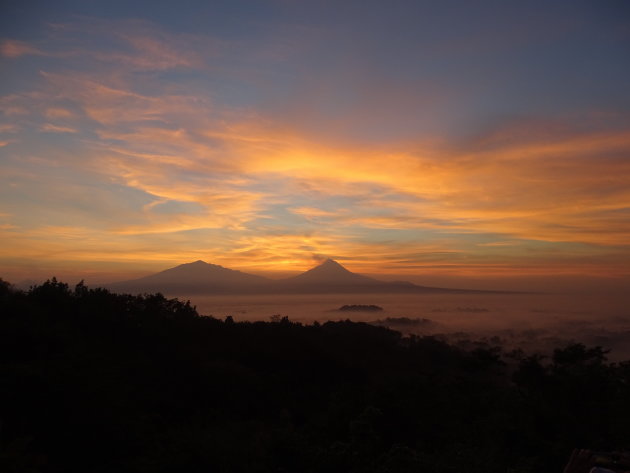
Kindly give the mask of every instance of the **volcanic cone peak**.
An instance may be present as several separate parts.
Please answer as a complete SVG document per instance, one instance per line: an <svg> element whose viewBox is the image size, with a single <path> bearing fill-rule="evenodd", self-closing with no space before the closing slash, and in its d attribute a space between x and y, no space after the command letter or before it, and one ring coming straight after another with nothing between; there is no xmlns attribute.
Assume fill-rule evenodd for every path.
<svg viewBox="0 0 630 473"><path fill-rule="evenodd" d="M333 259L328 258L324 262L308 271L314 272L316 271L320 273L339 274L354 274L339 263Z"/></svg>
<svg viewBox="0 0 630 473"><path fill-rule="evenodd" d="M118 291L122 290L132 292L149 292L160 291L168 294L181 293L197 293L201 292L214 293L237 293L246 292L254 286L264 285L270 282L267 278L250 274L198 260L194 262L181 264L172 268L134 280L110 284L111 288Z"/></svg>
<svg viewBox="0 0 630 473"><path fill-rule="evenodd" d="M371 278L354 273L348 270L340 264L332 259L327 259L323 263L299 275L289 279L288 281L304 283L310 282L317 283L337 284L360 283L371 283L376 281Z"/></svg>
<svg viewBox="0 0 630 473"><path fill-rule="evenodd" d="M376 292L385 293L415 293L438 292L444 293L479 292L475 291L418 286L410 282L398 281L394 282L378 280L352 272L334 260L328 259L317 266L301 274L290 278L274 280L198 260L190 263L185 263L138 279L109 284L108 288L118 292L144 293L149 292L160 292L171 295L176 294L313 294L338 293L357 294L362 293L371 294Z"/></svg>

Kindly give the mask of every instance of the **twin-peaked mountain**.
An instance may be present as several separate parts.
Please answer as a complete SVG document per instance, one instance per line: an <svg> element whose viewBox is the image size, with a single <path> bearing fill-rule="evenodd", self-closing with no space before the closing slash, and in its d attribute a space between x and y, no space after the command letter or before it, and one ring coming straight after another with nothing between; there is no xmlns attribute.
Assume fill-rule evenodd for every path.
<svg viewBox="0 0 630 473"><path fill-rule="evenodd" d="M420 286L407 282L386 282L351 272L335 261L329 259L321 264L297 276L276 280L250 274L201 261L183 264L152 275L137 279L110 284L109 288L117 292L141 293L146 292L160 292L171 295L190 294L295 294L322 293L416 293L439 292L478 292Z"/></svg>

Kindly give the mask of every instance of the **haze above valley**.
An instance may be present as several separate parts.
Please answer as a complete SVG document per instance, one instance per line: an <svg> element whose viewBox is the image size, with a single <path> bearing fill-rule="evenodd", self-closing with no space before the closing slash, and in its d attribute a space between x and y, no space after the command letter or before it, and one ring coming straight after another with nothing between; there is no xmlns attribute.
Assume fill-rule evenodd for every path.
<svg viewBox="0 0 630 473"><path fill-rule="evenodd" d="M189 299L202 314L223 318L229 316L238 321L267 321L287 317L293 321L307 324L332 320L348 319L386 326L406 334L431 335L472 346L480 341L498 343L507 348L546 352L571 341L578 341L591 345L599 345L611 350L611 359L625 359L630 357L630 316L627 312L629 298L627 292L584 291L579 285L563 287L562 293L555 293L553 284L547 284L548 291L531 292L519 291L483 291L418 285L404 281L386 281L352 272L334 260L328 259L309 270L290 277L275 279L233 270L199 260L136 279L107 285L111 290L133 292L160 292ZM378 306L382 311L356 310L351 312L338 310L344 305Z"/></svg>

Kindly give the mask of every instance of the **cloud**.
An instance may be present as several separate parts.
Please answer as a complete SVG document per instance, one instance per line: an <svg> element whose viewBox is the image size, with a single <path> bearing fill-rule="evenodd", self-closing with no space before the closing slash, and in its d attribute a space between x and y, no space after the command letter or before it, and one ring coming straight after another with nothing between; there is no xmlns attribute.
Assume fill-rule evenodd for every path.
<svg viewBox="0 0 630 473"><path fill-rule="evenodd" d="M64 23L48 24L48 40L45 44L45 48L38 49L24 42L13 40L8 40L0 44L0 52L7 57L16 57L26 54L35 54L70 62L79 61L84 64L89 64L94 68L106 70L113 65L126 71L163 71L180 68L205 67L202 58L217 48L218 41L193 35L168 33L148 21L123 19L117 20L105 20L93 17L77 17L76 21Z"/></svg>
<svg viewBox="0 0 630 473"><path fill-rule="evenodd" d="M315 143L293 131L250 115L229 115L208 105L207 98L181 95L153 97L78 77L71 78L45 73L63 99L72 101L98 123L98 167L129 185L161 198L198 202L209 207L219 201L206 198L200 188L212 183L230 196L221 206L240 195L248 202L249 220L266 206L253 203L268 199L289 204L294 195L300 195L312 205L288 206L290 212L313 222L334 221L371 228L432 228L447 231L495 233L514 237L555 241L578 241L595 244L623 244L628 230L621 217L607 216L605 231L600 231L603 222L602 212L623 208L630 194L626 185L630 167L620 156L630 149L630 132L597 132L539 138L523 131L519 136L497 139L471 149L426 149L419 153L407 143L372 149ZM321 202L328 196L337 196L331 202L345 201L345 207L328 208ZM70 131L74 128L44 124L48 131ZM264 189L266 182L275 182L273 192ZM260 186L262 191L245 190L253 186Z"/></svg>
<svg viewBox="0 0 630 473"><path fill-rule="evenodd" d="M221 47L210 38L166 34L145 23L91 22L94 38L107 37L113 46L108 49L88 40L80 51L51 41L46 52L56 66L46 66L33 90L0 97L3 110L15 123L0 126L0 132L12 133L11 156L3 164L5 187L20 188L9 196L11 213L33 216L19 223L20 239L4 252L32 258L133 260L176 261L194 255L242 268L267 269L307 268L322 254L351 263L356 270L417 271L427 267L437 271L533 271L534 265L554 266L556 271L602 271L628 263L630 227L630 130L622 119L592 127L556 122L552 131L546 119L496 126L470 140L449 140L446 134L413 139L386 133L368 140L351 134L344 140L306 129L328 113L316 113L303 121L262 106L235 104L221 97L225 78L247 76L246 62L228 67L221 59ZM347 107L333 117L360 122L377 108L384 109L392 127L406 123L404 117L427 105L434 89L424 82L418 95L413 80L390 80L380 86L367 80L359 86L359 97L370 97L362 107ZM294 110L307 112L319 97L291 94ZM59 26L63 38L84 35L88 26ZM24 45L3 46L3 55L36 54ZM176 85L165 71L187 68L187 80ZM64 139L31 134L33 130L64 134ZM202 54L202 44L214 45L209 55ZM49 207L51 215L41 216L41 209ZM217 58L217 64L208 68L209 58Z"/></svg>
<svg viewBox="0 0 630 473"><path fill-rule="evenodd" d="M494 247L501 247L514 246L519 245L519 242L515 241L494 241L496 242L478 243L477 246Z"/></svg>
<svg viewBox="0 0 630 473"><path fill-rule="evenodd" d="M46 117L54 119L63 119L72 118L75 114L69 110L62 108L55 107L53 108L48 108L45 112Z"/></svg>
<svg viewBox="0 0 630 473"><path fill-rule="evenodd" d="M18 127L14 124L0 124L0 133L15 133L18 131Z"/></svg>
<svg viewBox="0 0 630 473"><path fill-rule="evenodd" d="M62 126L55 125L48 123L47 123L42 126L42 131L46 132L59 133L78 133L78 130L74 128Z"/></svg>
<svg viewBox="0 0 630 473"><path fill-rule="evenodd" d="M201 65L201 60L199 56L189 49L174 47L174 38L161 33L162 38L157 38L149 32L142 34L134 33L119 33L118 36L129 44L132 48L133 52L130 54L121 54L101 53L98 55L99 59L110 60L131 66L135 69L162 70L184 67L188 68Z"/></svg>
<svg viewBox="0 0 630 473"><path fill-rule="evenodd" d="M5 40L0 43L0 55L10 58L16 58L25 55L40 55L43 53L41 51L29 44L25 42L14 40Z"/></svg>

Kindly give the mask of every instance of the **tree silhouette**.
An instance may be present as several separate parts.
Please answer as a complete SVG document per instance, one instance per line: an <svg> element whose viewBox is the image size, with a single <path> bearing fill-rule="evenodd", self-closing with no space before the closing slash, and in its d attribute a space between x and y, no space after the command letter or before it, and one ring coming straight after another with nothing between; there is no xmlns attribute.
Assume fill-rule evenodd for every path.
<svg viewBox="0 0 630 473"><path fill-rule="evenodd" d="M191 304L157 294L127 295L78 284L72 289L54 278L23 292L0 280L0 471L63 472L211 471L224 472L392 472L421 471L448 472L503 472L560 471L575 446L604 450L628 448L630 417L630 363L608 363L604 349L576 344L558 348L549 359L538 354L504 353L500 346L481 346L469 351L430 337L407 337L386 328L348 321L303 325L282 317L270 322L242 322L199 315Z"/></svg>

